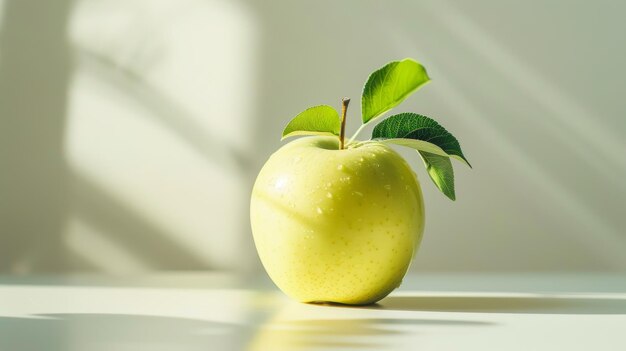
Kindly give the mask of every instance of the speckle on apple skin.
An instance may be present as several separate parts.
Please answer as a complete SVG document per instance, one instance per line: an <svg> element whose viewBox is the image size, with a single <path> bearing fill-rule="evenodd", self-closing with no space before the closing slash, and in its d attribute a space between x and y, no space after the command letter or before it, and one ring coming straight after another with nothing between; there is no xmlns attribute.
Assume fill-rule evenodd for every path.
<svg viewBox="0 0 626 351"><path fill-rule="evenodd" d="M320 301L359 305L373 303L384 297L399 285L408 268L421 239L424 225L424 209L421 191L416 176L403 158L383 143L373 143L357 148L337 150L337 139L332 137L306 137L294 141L284 146L271 156L257 178L251 197L251 219L254 238L258 253L267 272L279 288L294 299L304 302ZM277 180L286 180L277 187Z"/></svg>

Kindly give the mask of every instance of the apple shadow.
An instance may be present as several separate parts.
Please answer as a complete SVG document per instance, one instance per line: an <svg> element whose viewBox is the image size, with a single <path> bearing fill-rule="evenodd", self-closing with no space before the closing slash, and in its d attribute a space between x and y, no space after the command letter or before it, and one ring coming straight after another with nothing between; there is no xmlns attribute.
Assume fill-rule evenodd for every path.
<svg viewBox="0 0 626 351"><path fill-rule="evenodd" d="M539 314L626 314L626 298L597 298L575 297L555 297L538 295L534 296L513 297L503 296L390 296L373 305L359 307L361 308L387 310L442 312L491 313L516 313Z"/></svg>

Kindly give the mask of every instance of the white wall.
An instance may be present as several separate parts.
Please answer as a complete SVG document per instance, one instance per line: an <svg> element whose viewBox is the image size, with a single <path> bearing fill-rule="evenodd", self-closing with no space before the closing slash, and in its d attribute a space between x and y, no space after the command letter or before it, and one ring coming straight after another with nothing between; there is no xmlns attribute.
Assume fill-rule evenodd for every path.
<svg viewBox="0 0 626 351"><path fill-rule="evenodd" d="M423 184L427 209L426 236L412 269L465 271L478 270L626 270L626 183L622 182L626 175L626 105L622 96L626 88L626 79L621 69L626 55L624 4L612 1L432 1L334 1L253 3L262 24L259 123L261 132L257 139L264 157L279 146L277 133L290 116L311 105L325 103L338 105L340 96L358 97L367 74L389 60L414 56L427 66L434 80L396 110L417 111L436 118L458 137L475 169L456 166L457 202L450 202L435 190L416 156L409 152ZM359 117L353 116L351 128L355 129Z"/></svg>
<svg viewBox="0 0 626 351"><path fill-rule="evenodd" d="M519 1L286 1L171 0L58 2L44 5L32 1L4 0L0 33L0 139L4 140L0 161L9 172L0 172L0 271L22 273L56 270L120 273L183 269L260 269L251 241L246 201L255 175L269 155L280 146L279 135L284 124L300 110L316 104L337 104L344 95L357 100L367 74L388 61L406 57L418 58L428 69L433 81L396 110L418 112L435 118L457 136L475 169L456 166L457 202L448 201L431 183L416 155L406 151L422 182L427 210L426 234L412 269L424 271L506 271L583 270L626 271L626 185L622 180L626 175L626 105L622 97L626 84L621 67L626 58L624 5L617 2ZM358 108L352 110L350 131L357 129Z"/></svg>

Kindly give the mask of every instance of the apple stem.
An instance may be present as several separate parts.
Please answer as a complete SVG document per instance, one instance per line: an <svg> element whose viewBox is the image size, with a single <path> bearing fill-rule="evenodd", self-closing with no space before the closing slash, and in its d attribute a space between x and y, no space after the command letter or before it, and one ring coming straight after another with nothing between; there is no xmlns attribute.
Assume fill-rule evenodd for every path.
<svg viewBox="0 0 626 351"><path fill-rule="evenodd" d="M350 98L344 97L342 100L342 111L341 120L340 141L340 149L344 149L345 148L344 139L345 141L345 136L346 116L348 107L350 100Z"/></svg>

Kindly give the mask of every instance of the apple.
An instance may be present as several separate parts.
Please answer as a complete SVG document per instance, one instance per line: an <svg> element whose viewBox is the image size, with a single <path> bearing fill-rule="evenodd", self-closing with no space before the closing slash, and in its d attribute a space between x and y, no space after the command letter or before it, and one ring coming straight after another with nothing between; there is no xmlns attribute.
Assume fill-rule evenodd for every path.
<svg viewBox="0 0 626 351"><path fill-rule="evenodd" d="M296 140L286 145L273 154L261 170L253 188L251 200L251 221L257 250L267 272L279 288L294 299L304 302L332 302L348 304L368 304L379 300L399 285L409 266L421 238L424 226L424 208L420 186L414 172L401 156L385 144L376 142L340 150L336 137L316 136Z"/></svg>
<svg viewBox="0 0 626 351"><path fill-rule="evenodd" d="M391 148L392 144L410 147L418 151L433 182L449 199L455 199L451 158L456 158L468 164L456 139L435 121L423 115L404 113L389 117L374 127L371 140L361 141L354 139L365 125L379 117L429 80L423 66L412 59L392 62L372 74L365 85L361 102L362 126L350 140L345 139L346 115L350 99L342 99L341 117L332 106L322 105L307 109L292 119L283 131L283 138L307 135L283 146L271 156L260 171L251 193L250 216L254 241L263 266L276 285L289 296L301 302L327 302L358 305L373 303L383 298L400 285L419 246L424 228L424 207L420 185L415 174L405 159Z"/></svg>

